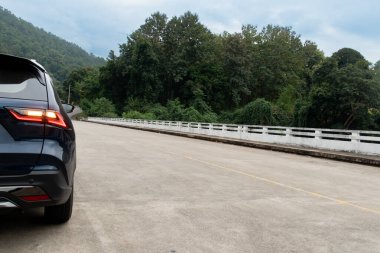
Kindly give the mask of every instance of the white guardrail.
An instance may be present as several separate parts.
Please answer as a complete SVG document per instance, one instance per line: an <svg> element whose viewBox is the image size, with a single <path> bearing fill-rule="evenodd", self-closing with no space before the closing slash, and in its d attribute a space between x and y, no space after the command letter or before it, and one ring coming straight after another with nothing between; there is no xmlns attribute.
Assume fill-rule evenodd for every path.
<svg viewBox="0 0 380 253"><path fill-rule="evenodd" d="M111 123L117 125L131 126L145 128L167 130L205 135L222 137L239 139L244 140L304 147L330 150L337 151L343 151L369 155L380 155L380 132L376 131L343 130L333 129L323 129L303 128L272 126L244 125L209 123L186 122L168 121L127 119L119 118L103 118L89 117L87 121L102 123Z"/></svg>

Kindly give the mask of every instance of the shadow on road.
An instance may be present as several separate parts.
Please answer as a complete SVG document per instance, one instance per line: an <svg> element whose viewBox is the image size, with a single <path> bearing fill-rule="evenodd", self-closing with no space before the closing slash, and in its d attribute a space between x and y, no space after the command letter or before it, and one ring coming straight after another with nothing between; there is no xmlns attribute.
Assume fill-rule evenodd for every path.
<svg viewBox="0 0 380 253"><path fill-rule="evenodd" d="M0 235L7 231L19 228L23 229L26 228L42 227L47 227L50 225L45 223L43 217L43 208L39 208L33 209L23 211L19 210L0 210Z"/></svg>

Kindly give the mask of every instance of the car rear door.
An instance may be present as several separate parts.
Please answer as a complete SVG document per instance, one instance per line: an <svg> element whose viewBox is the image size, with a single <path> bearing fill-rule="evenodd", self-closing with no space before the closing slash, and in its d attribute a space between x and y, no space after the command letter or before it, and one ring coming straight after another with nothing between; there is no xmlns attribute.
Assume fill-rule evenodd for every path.
<svg viewBox="0 0 380 253"><path fill-rule="evenodd" d="M35 67L22 61L7 57L0 56L0 176L25 174L29 172L37 162L40 156L44 140L44 134L45 126L43 120L38 117L38 113L43 112L47 107L47 97L46 86L44 83L44 73Z"/></svg>

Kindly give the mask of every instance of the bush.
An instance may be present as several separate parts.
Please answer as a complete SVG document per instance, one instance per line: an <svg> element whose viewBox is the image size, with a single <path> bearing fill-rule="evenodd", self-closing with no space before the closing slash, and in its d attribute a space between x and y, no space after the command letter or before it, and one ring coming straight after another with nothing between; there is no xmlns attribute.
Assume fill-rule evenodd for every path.
<svg viewBox="0 0 380 253"><path fill-rule="evenodd" d="M165 107L159 104L156 104L152 106L152 107L149 111L149 112L154 114L156 118L156 119L163 120L167 120L171 117L169 117L168 109Z"/></svg>
<svg viewBox="0 0 380 253"><path fill-rule="evenodd" d="M114 104L109 100L103 97L102 98L98 98L96 99L92 102L86 99L83 99L80 106L85 113L85 114L89 116L100 117L117 117L116 110Z"/></svg>
<svg viewBox="0 0 380 253"><path fill-rule="evenodd" d="M294 107L293 124L291 125L298 127L306 127L309 120L308 119L309 115L310 105L307 101L297 100Z"/></svg>
<svg viewBox="0 0 380 253"><path fill-rule="evenodd" d="M262 98L259 98L252 102L251 102L244 107L241 112L238 123L244 124L261 125L271 125L275 122L272 111L272 107L271 103Z"/></svg>
<svg viewBox="0 0 380 253"><path fill-rule="evenodd" d="M239 108L233 111L229 111L221 112L220 116L219 117L218 122L223 123L230 123L237 124L241 123L240 120L240 119L242 112L243 108Z"/></svg>
<svg viewBox="0 0 380 253"><path fill-rule="evenodd" d="M372 108L369 110L369 114L371 119L371 128L369 129L372 129L376 131L380 131L380 110L378 109Z"/></svg>
<svg viewBox="0 0 380 253"><path fill-rule="evenodd" d="M219 122L219 116L218 118L217 114L213 113L205 113L204 115L203 113L203 118L202 122L213 123Z"/></svg>
<svg viewBox="0 0 380 253"><path fill-rule="evenodd" d="M123 118L137 119L150 120L168 120L177 121L200 122L217 122L218 118L216 114L212 112L210 108L205 104L201 105L203 109L207 110L207 112L202 113L193 106L187 108L177 99L168 101L167 108L159 104L147 106L143 109L145 111L137 110L130 110L123 113Z"/></svg>
<svg viewBox="0 0 380 253"><path fill-rule="evenodd" d="M294 112L294 108L295 104L294 101L296 101L299 96L295 87L291 85L289 85L282 89L282 90L276 102L277 107L281 109L284 112L288 114L293 114Z"/></svg>
<svg viewBox="0 0 380 253"><path fill-rule="evenodd" d="M80 103L80 107L85 113L85 114L89 115L89 114L91 110L92 104L93 106L92 102L87 99L82 99Z"/></svg>
<svg viewBox="0 0 380 253"><path fill-rule="evenodd" d="M99 98L95 99L91 108L91 110L92 116L105 117L117 117L116 110L114 105L111 101L106 98L102 97L103 98Z"/></svg>
<svg viewBox="0 0 380 253"><path fill-rule="evenodd" d="M143 112L143 113L147 112L151 109L152 105L152 104L147 101L140 99L133 98L129 98L126 103L123 109L124 112L134 111Z"/></svg>
<svg viewBox="0 0 380 253"><path fill-rule="evenodd" d="M122 115L123 118L130 119L134 119L151 120L155 120L157 119L155 115L154 114L150 112L146 113L142 113L138 111L127 111L129 112L124 112Z"/></svg>
<svg viewBox="0 0 380 253"><path fill-rule="evenodd" d="M167 105L168 119L166 120L181 121L183 120L184 110L185 110L184 107L179 100L180 99L174 99L176 100L172 100L168 101Z"/></svg>
<svg viewBox="0 0 380 253"><path fill-rule="evenodd" d="M187 108L183 111L182 119L183 121L194 122L199 122L203 121L203 117L201 113L193 107L192 106Z"/></svg>
<svg viewBox="0 0 380 253"><path fill-rule="evenodd" d="M293 114L292 114L282 107L278 106L272 106L273 123L274 125L283 126L290 126L293 122Z"/></svg>

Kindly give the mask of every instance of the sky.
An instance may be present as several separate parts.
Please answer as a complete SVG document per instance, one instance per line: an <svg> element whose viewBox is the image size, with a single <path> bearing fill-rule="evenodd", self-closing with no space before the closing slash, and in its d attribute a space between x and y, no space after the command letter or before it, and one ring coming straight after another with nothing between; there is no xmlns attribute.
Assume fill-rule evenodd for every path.
<svg viewBox="0 0 380 253"><path fill-rule="evenodd" d="M119 44L126 42L128 35L140 27L151 14L157 11L164 13L169 17L179 16L188 11L198 14L201 22L207 26L213 33L220 33L226 31L231 33L240 31L242 25L247 24L256 25L259 29L268 24L291 26L296 33L301 35L301 40L312 40L328 56L345 46L360 51L368 61L374 63L380 60L380 1L376 0L311 0L205 0L201 1L187 0L47 0L0 0L0 5L19 17L43 29L78 45L89 52L102 57L106 57L111 49L118 53Z"/></svg>

